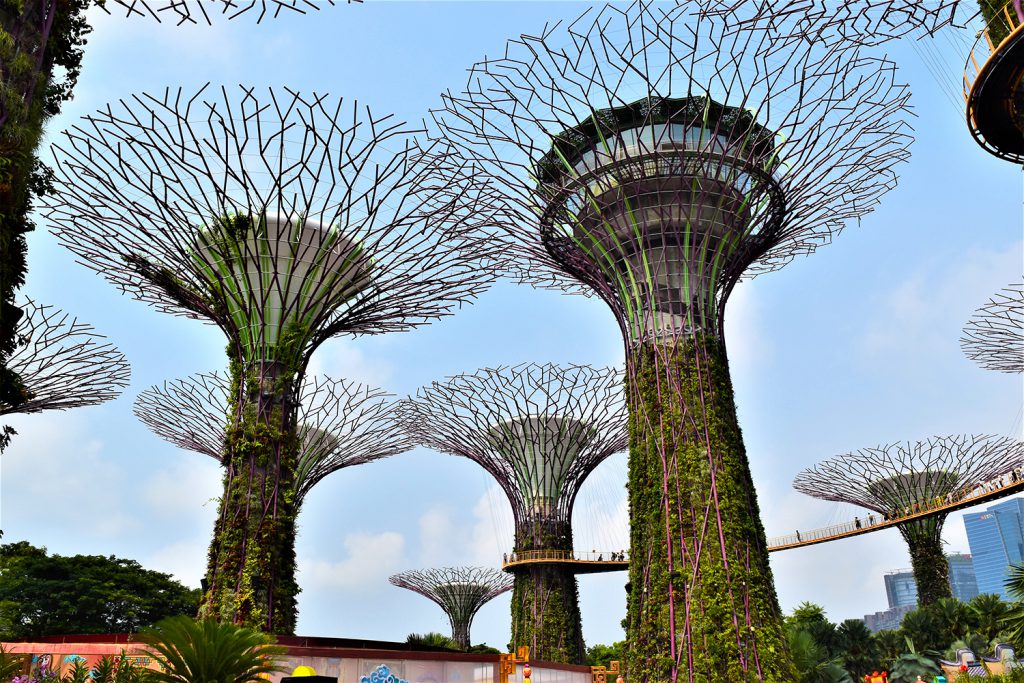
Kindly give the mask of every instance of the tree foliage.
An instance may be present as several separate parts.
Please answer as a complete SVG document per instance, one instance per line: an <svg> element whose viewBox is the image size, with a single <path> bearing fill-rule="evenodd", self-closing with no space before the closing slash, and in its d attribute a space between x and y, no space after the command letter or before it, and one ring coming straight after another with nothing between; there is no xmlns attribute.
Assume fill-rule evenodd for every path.
<svg viewBox="0 0 1024 683"><path fill-rule="evenodd" d="M46 550L22 542L0 545L0 638L22 640L47 635L134 632L169 616L195 613L199 597L199 589L189 589L163 573L147 570L133 560L110 557L81 555L71 556L48 555Z"/></svg>

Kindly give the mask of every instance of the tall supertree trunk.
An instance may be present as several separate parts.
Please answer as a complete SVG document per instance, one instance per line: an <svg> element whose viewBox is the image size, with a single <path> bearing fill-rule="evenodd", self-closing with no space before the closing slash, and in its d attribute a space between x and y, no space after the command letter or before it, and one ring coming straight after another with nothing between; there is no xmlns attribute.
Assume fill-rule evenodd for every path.
<svg viewBox="0 0 1024 683"><path fill-rule="evenodd" d="M918 604L924 606L933 604L942 598L952 597L952 591L949 579L949 566L942 547L941 530L946 516L936 516L931 518L910 522L900 525L900 531L908 545L918 593Z"/></svg>
<svg viewBox="0 0 1024 683"><path fill-rule="evenodd" d="M205 590L198 615L278 634L294 633L297 618L294 539L296 528L295 474L301 445L297 429L295 388L299 383L293 371L275 362L259 364L247 372L237 362L232 364L233 410L226 440L224 488L209 554Z"/></svg>
<svg viewBox="0 0 1024 683"><path fill-rule="evenodd" d="M795 681L785 647L782 620L768 560L767 545L737 417L724 346L717 338L700 335L666 344L642 343L629 358L630 438L629 497L631 520L631 555L627 625L627 674L631 682L678 681Z"/></svg>
<svg viewBox="0 0 1024 683"><path fill-rule="evenodd" d="M577 582L570 565L563 564L527 565L515 572L511 603L512 619L511 647L529 645L532 658L545 661L576 664L585 664L586 654L582 631ZM556 523L555 527L536 533L532 527L517 533L516 551L543 550L567 551L571 554L573 546L570 523Z"/></svg>

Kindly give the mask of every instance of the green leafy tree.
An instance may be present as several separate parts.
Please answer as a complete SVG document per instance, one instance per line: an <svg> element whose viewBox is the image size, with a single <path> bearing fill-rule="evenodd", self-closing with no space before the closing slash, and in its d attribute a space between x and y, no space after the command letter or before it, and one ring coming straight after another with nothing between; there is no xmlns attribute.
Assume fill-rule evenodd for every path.
<svg viewBox="0 0 1024 683"><path fill-rule="evenodd" d="M25 656L8 652L4 646L0 643L0 681L7 681L22 672L25 666Z"/></svg>
<svg viewBox="0 0 1024 683"><path fill-rule="evenodd" d="M855 679L860 680L867 674L878 669L880 665L873 637L861 619L847 619L840 624L836 630L843 651L842 658L844 667Z"/></svg>
<svg viewBox="0 0 1024 683"><path fill-rule="evenodd" d="M172 617L159 622L156 626L142 630L140 640L149 647L155 660L163 667L163 671L152 671L147 675L155 683L240 683L261 682L263 675L285 671L275 662L286 653L284 648L274 645L272 637L258 631L211 620L196 621L187 617Z"/></svg>
<svg viewBox="0 0 1024 683"><path fill-rule="evenodd" d="M586 663L590 666L608 666L610 662L615 661L624 662L625 641L619 641L610 645L596 644L586 649Z"/></svg>
<svg viewBox="0 0 1024 683"><path fill-rule="evenodd" d="M185 587L166 574L145 569L135 561L113 557L48 555L46 550L22 541L0 546L0 621L6 629L0 636L15 641L47 635L132 632L169 616L195 613L200 591Z"/></svg>
<svg viewBox="0 0 1024 683"><path fill-rule="evenodd" d="M993 594L978 594L967 604L971 615L971 626L973 631L981 634L990 641L998 637L1003 628L1002 621L1009 608L999 595Z"/></svg>

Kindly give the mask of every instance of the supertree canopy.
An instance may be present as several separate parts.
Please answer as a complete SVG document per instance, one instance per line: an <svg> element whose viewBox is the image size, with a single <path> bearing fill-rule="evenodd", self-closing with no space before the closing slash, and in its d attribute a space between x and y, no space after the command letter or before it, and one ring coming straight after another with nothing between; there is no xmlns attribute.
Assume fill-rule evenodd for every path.
<svg viewBox="0 0 1024 683"><path fill-rule="evenodd" d="M1009 373L1024 373L1024 285L1013 284L997 293L974 314L963 330L963 337L959 340L966 356L986 369Z"/></svg>
<svg viewBox="0 0 1024 683"><path fill-rule="evenodd" d="M113 0L103 7L106 11L123 12L126 17L141 17L154 19L159 22L166 19L177 24L211 24L218 18L230 20L245 15L255 18L257 24L265 19L314 12L328 6L332 7L340 3L336 0ZM354 0L345 0L347 4Z"/></svg>
<svg viewBox="0 0 1024 683"><path fill-rule="evenodd" d="M165 311L218 324L227 337L233 385L225 451L225 488L211 546L201 615L280 632L292 632L295 623L294 532L294 489L302 441L297 412L302 377L312 352L331 336L370 334L404 330L448 314L486 287L490 274L485 253L489 244L476 238L476 224L490 221L485 193L476 173L447 144L417 142L414 130L388 116L376 117L355 103L323 95L271 90L264 95L242 86L237 90L166 91L159 96L139 95L106 108L67 131L54 147L56 195L48 201L46 215L59 239L85 263L130 294Z"/></svg>
<svg viewBox="0 0 1024 683"><path fill-rule="evenodd" d="M964 435L932 438L925 441L884 445L830 458L800 473L794 480L794 488L816 498L858 505L891 518L910 515L926 507L944 504L960 497L982 483L996 479L1024 465L1024 442L1006 437ZM941 533L946 514L938 513L897 525L909 548L920 603L926 605L951 595L947 562L942 548Z"/></svg>
<svg viewBox="0 0 1024 683"><path fill-rule="evenodd" d="M295 507L297 512L310 490L328 475L341 469L367 463L407 451L413 446L412 440L400 427L395 404L386 392L356 383L324 377L305 377L298 393L300 404L297 417L300 446L295 479ZM206 455L223 462L227 435L226 431L232 387L226 375L218 373L203 373L145 390L136 399L133 411L153 432L179 447Z"/></svg>
<svg viewBox="0 0 1024 683"><path fill-rule="evenodd" d="M391 576L388 581L395 586L411 590L430 599L440 606L448 616L452 629L452 638L461 649L468 649L470 645L470 628L475 614L486 602L512 588L512 577L499 570L474 567L449 567L423 570L410 570Z"/></svg>
<svg viewBox="0 0 1024 683"><path fill-rule="evenodd" d="M443 133L474 157L502 185L512 217L505 225L510 251L519 255L525 282L594 292L610 306L625 338L630 409L630 477L631 547L626 666L630 680L792 680L756 497L737 420L722 334L725 302L740 278L773 270L829 241L847 222L867 215L895 182L894 167L908 156L907 90L896 83L893 63L868 56L852 41L809 41L774 31L733 31L722 17L690 12L692 5L664 6L640 2L587 13L571 23L508 42L504 56L475 64L465 91L449 94L435 118Z"/></svg>
<svg viewBox="0 0 1024 683"><path fill-rule="evenodd" d="M25 314L19 322L16 332L16 346L7 365L20 377L19 402L0 402L0 415L67 409L101 403L117 397L129 382L130 368L124 356L89 325L81 323L60 310L28 301L21 306Z"/></svg>
<svg viewBox="0 0 1024 683"><path fill-rule="evenodd" d="M620 372L613 369L597 370L589 367L528 364L456 376L420 389L416 398L403 404L403 421L419 442L433 449L472 459L496 479L511 503L515 525L514 553L544 550L573 551L572 509L581 484L599 463L628 446L627 414ZM585 656L576 580L571 564L531 564L516 570L512 601L512 644L530 646L533 656L546 661L584 663Z"/></svg>

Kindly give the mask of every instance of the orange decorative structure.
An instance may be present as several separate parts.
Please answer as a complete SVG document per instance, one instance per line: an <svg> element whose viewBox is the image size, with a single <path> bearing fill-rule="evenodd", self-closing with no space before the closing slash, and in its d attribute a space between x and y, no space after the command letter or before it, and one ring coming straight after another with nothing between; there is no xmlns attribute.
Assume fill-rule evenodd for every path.
<svg viewBox="0 0 1024 683"><path fill-rule="evenodd" d="M876 671L869 675L865 675L864 678L865 683L888 683L888 679L887 672L878 672Z"/></svg>
<svg viewBox="0 0 1024 683"><path fill-rule="evenodd" d="M1003 8L988 19L988 25L980 34L969 55L964 74L964 88L967 122L973 137L985 150L998 157L1024 165L1024 11L1019 0L1009 0Z"/></svg>
<svg viewBox="0 0 1024 683"><path fill-rule="evenodd" d="M617 675L616 679L616 683L624 683L620 672L620 661L612 661L609 667L601 666L592 666L591 669L593 683L607 683L607 675L612 674Z"/></svg>
<svg viewBox="0 0 1024 683"><path fill-rule="evenodd" d="M509 676L515 674L517 664L523 664L528 667L529 654L530 648L527 646L520 646L515 654L501 654L499 661L499 683L508 683Z"/></svg>

